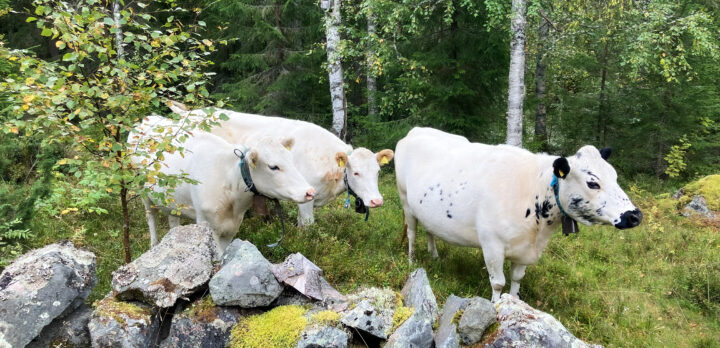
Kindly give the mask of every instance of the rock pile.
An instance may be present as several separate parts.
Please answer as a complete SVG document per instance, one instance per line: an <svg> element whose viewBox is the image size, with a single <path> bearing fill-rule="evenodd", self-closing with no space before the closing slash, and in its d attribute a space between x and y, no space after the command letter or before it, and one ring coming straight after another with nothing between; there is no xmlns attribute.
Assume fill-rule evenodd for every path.
<svg viewBox="0 0 720 348"><path fill-rule="evenodd" d="M89 252L77 249L69 242L61 242L28 253L17 260L0 275L0 347L44 347L59 344L77 347L253 347L344 348L352 345L398 347L457 347L477 344L498 347L552 346L583 347L588 345L576 338L550 315L533 309L520 300L504 295L495 305L484 299L449 296L441 313L424 269L420 268L412 272L400 293L390 289L364 288L346 296L334 289L323 276L322 270L301 254L292 254L282 263L273 265L248 241L234 240L221 258L216 251L210 230L206 226L190 225L173 228L159 244L132 262L113 273L113 291L91 309L83 303L95 283L95 257Z"/></svg>

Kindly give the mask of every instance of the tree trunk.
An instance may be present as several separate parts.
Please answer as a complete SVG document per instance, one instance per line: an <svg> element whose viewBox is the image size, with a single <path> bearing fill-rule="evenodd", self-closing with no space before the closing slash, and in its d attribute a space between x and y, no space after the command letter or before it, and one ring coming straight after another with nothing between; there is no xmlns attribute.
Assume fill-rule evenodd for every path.
<svg viewBox="0 0 720 348"><path fill-rule="evenodd" d="M130 239L130 222L127 196L128 192L124 179L121 183L120 195L123 218L123 241L125 261L127 263L131 262ZM121 25L120 2L118 1L114 1L113 6L113 17L115 25L117 29L115 36L115 45L118 61L124 57L123 38L123 34ZM115 132L115 138L117 142L120 142L120 131L118 128ZM119 163L122 165L122 155L120 151L118 151L116 156Z"/></svg>
<svg viewBox="0 0 720 348"><path fill-rule="evenodd" d="M368 69L366 81L367 93L368 116L374 117L378 112L376 102L376 92L377 88L376 83L376 78L373 72L373 64L375 60L375 49L371 47L368 53L367 69ZM376 18L373 13L369 13L367 20L367 30L369 36L374 36L376 32L375 25Z"/></svg>
<svg viewBox="0 0 720 348"><path fill-rule="evenodd" d="M339 53L337 52L340 39L339 31L341 23L341 0L328 0L326 5L324 0L322 5L326 12L326 47L329 71L329 82L333 113L332 130L334 134L343 139L346 131L345 127L347 122L345 94L343 82L343 70Z"/></svg>
<svg viewBox="0 0 720 348"><path fill-rule="evenodd" d="M608 47L608 42L606 41L602 60L601 83L601 88L599 98L598 121L597 137L597 141L599 146L605 146L605 132L607 116L607 100L606 85L607 69Z"/></svg>
<svg viewBox="0 0 720 348"><path fill-rule="evenodd" d="M541 151L549 152L548 144L546 123L547 115L545 102L546 84L546 73L547 63L545 60L545 56L547 49L546 43L548 38L550 24L546 19L542 18L538 29L537 58L535 76L536 91L537 104L535 116L535 139L539 142Z"/></svg>
<svg viewBox="0 0 720 348"><path fill-rule="evenodd" d="M512 13L511 28L512 36L510 47L509 83L508 94L507 131L506 144L522 147L523 123L524 76L525 60L525 35L526 21L525 17L526 7L526 0L512 0Z"/></svg>

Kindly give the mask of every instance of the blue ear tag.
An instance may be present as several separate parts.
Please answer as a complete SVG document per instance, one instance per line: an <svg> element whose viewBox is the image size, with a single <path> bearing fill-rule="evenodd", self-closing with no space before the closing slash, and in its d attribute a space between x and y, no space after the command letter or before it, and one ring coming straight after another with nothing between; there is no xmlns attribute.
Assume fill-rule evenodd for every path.
<svg viewBox="0 0 720 348"><path fill-rule="evenodd" d="M346 208L346 209L350 207L351 202L349 194L348 195L344 203L344 208Z"/></svg>

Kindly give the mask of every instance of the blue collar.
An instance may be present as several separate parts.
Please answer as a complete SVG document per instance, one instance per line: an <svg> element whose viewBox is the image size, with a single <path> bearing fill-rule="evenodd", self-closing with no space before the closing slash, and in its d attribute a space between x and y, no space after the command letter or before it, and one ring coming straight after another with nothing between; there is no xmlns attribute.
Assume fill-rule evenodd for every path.
<svg viewBox="0 0 720 348"><path fill-rule="evenodd" d="M556 201L556 203L561 212L562 212L563 216L567 216L567 215L562 206L560 202L559 195L559 184L558 177L554 174L553 173L552 180L550 186L552 187Z"/></svg>

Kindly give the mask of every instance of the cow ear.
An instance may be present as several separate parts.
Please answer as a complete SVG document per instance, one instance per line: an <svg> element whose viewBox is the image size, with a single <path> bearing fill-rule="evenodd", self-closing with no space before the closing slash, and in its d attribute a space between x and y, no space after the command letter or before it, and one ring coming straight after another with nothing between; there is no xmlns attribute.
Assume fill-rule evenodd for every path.
<svg viewBox="0 0 720 348"><path fill-rule="evenodd" d="M345 166L348 162L348 158L346 153L342 152L337 152L335 156L335 159L337 163L340 168L344 168Z"/></svg>
<svg viewBox="0 0 720 348"><path fill-rule="evenodd" d="M287 150L291 150L294 145L295 140L293 139L295 138L290 137L290 138L283 139L281 143Z"/></svg>
<svg viewBox="0 0 720 348"><path fill-rule="evenodd" d="M564 179L569 173L570 172L570 168L569 163L565 157L560 157L553 162L553 172L557 177L562 178Z"/></svg>
<svg viewBox="0 0 720 348"><path fill-rule="evenodd" d="M379 151L376 155L377 162L382 166L387 164L392 160L394 156L394 152L392 150L388 149L384 149L384 150Z"/></svg>
<svg viewBox="0 0 720 348"><path fill-rule="evenodd" d="M256 167L258 163L258 152L255 150L251 150L247 155L248 162L249 164L253 169L256 168Z"/></svg>
<svg viewBox="0 0 720 348"><path fill-rule="evenodd" d="M609 147L607 147L600 150L599 151L602 158L607 161L610 156L612 152L612 149Z"/></svg>

